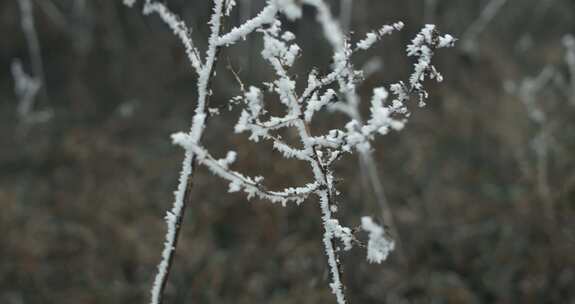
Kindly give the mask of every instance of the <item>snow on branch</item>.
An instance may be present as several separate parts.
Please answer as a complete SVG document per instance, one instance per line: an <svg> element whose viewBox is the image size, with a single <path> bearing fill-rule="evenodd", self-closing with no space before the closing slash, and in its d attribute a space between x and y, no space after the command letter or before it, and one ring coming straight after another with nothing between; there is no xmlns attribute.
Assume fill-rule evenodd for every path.
<svg viewBox="0 0 575 304"><path fill-rule="evenodd" d="M163 3L157 2L153 2L150 0L146 0L143 7L143 15L157 14L161 19L173 32L176 37L180 40L184 47L187 56L191 64L198 73L201 71L201 61L197 50L194 46L191 36L191 29L176 15L166 7ZM135 4L136 0L124 0L124 4L130 7Z"/></svg>
<svg viewBox="0 0 575 304"><path fill-rule="evenodd" d="M334 18L332 14L329 6L322 0L303 0L304 4L314 7L317 11L317 20L322 27L325 37L331 45L335 48L340 48L344 45L345 37L341 29L338 21Z"/></svg>
<svg viewBox="0 0 575 304"><path fill-rule="evenodd" d="M240 40L244 39L250 34L264 25L271 23L274 21L278 12L278 6L270 3L255 17L245 22L245 23L238 27L233 28L231 31L218 38L217 43L219 45L223 45L228 46L233 44Z"/></svg>
<svg viewBox="0 0 575 304"><path fill-rule="evenodd" d="M428 98L428 94L423 87L423 82L426 76L439 82L443 80L442 76L431 63L432 58L434 53L434 49L454 46L456 39L448 34L441 36L439 34L436 30L434 25L428 24L421 30L407 47L407 55L411 57L416 57L417 61L414 65L414 71L410 77L409 82L409 91L416 91L419 95L420 102L419 105L424 107L426 98ZM398 93L398 98L403 96L409 92ZM405 87L401 84L399 84L401 88Z"/></svg>
<svg viewBox="0 0 575 304"><path fill-rule="evenodd" d="M236 171L231 170L229 166L235 159L235 152L230 151L225 159L217 159L210 154L206 149L199 146L185 133L177 133L172 135L173 142L194 153L201 164L205 165L217 176L226 180L230 183L229 192L236 192L243 190L247 195L248 199L255 197L268 200L274 203L279 202L284 206L289 202L301 203L318 188L318 183L310 183L303 187L292 187L279 191L272 191L265 189L262 183L264 178L260 176L256 177L250 177Z"/></svg>
<svg viewBox="0 0 575 304"><path fill-rule="evenodd" d="M221 21L231 4L227 1L228 6L224 7L224 0L214 0L212 14L209 23L211 32L208 43L208 47L203 63L198 52L194 47L190 35L190 30L180 18L161 3L148 0L144 0L143 15L157 13L165 24L170 28L183 44L191 65L198 74L197 90L198 94L197 102L191 128L188 137L195 142L200 142L202 137L208 115L207 101L208 102L210 78L212 77L219 47L216 40L220 36L221 26ZM168 276L171 269L179 233L186 205L185 201L189 195L191 185L190 180L194 170L193 163L197 157L192 150L186 150L177 188L174 194L174 200L171 210L167 212L166 219L167 230L161 259L151 292L151 304L157 304L162 303L163 292L166 285ZM130 7L135 4L136 0L124 0L124 4Z"/></svg>
<svg viewBox="0 0 575 304"><path fill-rule="evenodd" d="M300 18L302 14L301 7L297 4L295 0L268 0L266 6L253 18L243 23L242 25L235 27L227 33L218 38L217 44L228 46L246 38L245 37L265 25L274 23L277 19L277 13L283 13L287 18L292 20Z"/></svg>
<svg viewBox="0 0 575 304"><path fill-rule="evenodd" d="M332 210L337 210L337 192L334 181L333 166L342 154L369 150L371 141L378 135L385 135L391 130L400 131L409 117L406 103L413 93L418 93L422 99L428 98L423 83L426 77L440 80L441 76L431 62L435 49L452 46L455 39L448 35L441 36L432 25L426 26L413 40L407 48L407 55L416 57L413 74L407 84L399 82L390 86L389 91L383 86L375 88L371 100L371 115L366 124L351 118L342 129L334 129L324 134L311 134L309 126L315 114L326 109L328 105L337 101L338 92L331 88L331 84L338 84L340 93L355 93L355 84L360 81L360 72L353 69L352 60L355 51L350 48L347 39L331 37L331 43L338 41L343 44L335 51L333 68L326 76L320 76L314 68L307 77L307 88L298 93L295 78L288 71L302 50L295 42L295 35L283 29L278 19L261 21L266 18L256 16L257 24L267 24L267 27L257 29L264 42L261 54L275 75L274 79L266 83L267 90L262 90L254 85L232 100L243 108L234 129L236 133L249 132L249 140L257 143L262 139L271 141L274 147L284 158L294 158L308 163L315 179L303 187L295 187L276 192L268 191L263 185L264 177L249 177L231 169L213 156L198 142L182 134L174 135L175 142L196 155L201 163L209 168L216 175L230 182L230 192L244 191L250 199L255 196L285 205L289 200L299 203L313 195L318 197L324 226L323 240L331 276L330 286L339 304L346 303L336 241L341 241L344 250L350 250L354 239L351 228L340 225ZM368 244L368 261L381 263L394 248L394 243L384 237L384 230L365 217L361 226L371 235ZM306 0L306 4L311 4L318 9L319 20L328 28L335 26L327 7L322 1ZM302 146L295 146L283 142L277 133L282 129L296 129ZM283 116L268 117L268 94L276 95L285 112ZM399 22L391 26L383 26L375 35L386 35L401 28L403 24ZM362 40L356 50L364 50L375 42ZM242 33L241 27L231 31L237 34ZM390 95L395 97L388 103ZM274 7L270 1L268 7Z"/></svg>
<svg viewBox="0 0 575 304"><path fill-rule="evenodd" d="M214 0L212 17L209 22L211 33L208 40L208 48L203 61L189 38L189 30L182 21L162 4L148 0L144 4L144 14L158 13L184 44L190 61L198 73L198 100L190 132L172 134L173 142L184 148L186 154L173 208L166 217L168 228L164 250L152 293L152 304L160 303L162 290L170 267L189 182L195 160L229 183L229 192L244 192L248 199L255 197L284 205L292 202L297 204L314 197L319 205L324 231L322 238L330 274L330 287L339 304L346 303L343 273L339 257L340 252L350 250L357 241L352 229L341 224L335 215L338 209L339 193L336 188L334 165L343 154L370 151L370 143L379 135L401 130L409 117L407 102L414 93L419 95L421 104L428 96L423 83L426 78L441 81L442 77L431 62L435 49L453 46L455 39L449 35L440 35L433 25L426 25L407 47L407 55L415 58L414 71L406 83L400 81L388 87L383 85L374 88L370 101L370 117L364 122L359 116L358 106L361 100L355 87L362 81L362 71L354 69L353 60L356 52L366 50L384 36L403 28L403 23L397 22L366 34L365 38L353 44L342 32L328 5L322 0L268 0L265 6L255 17L221 35L222 19L229 15L235 4L234 0ZM273 142L273 147L285 158L306 162L314 179L276 191L268 190L261 176L252 177L231 168L236 158L236 151L231 151L222 159L215 158L201 142L209 115L207 102L211 92L209 85L219 50L246 38L256 32L263 41L261 54L274 76L267 83L250 85L246 92L242 83L242 94L231 99L231 104L242 108L233 132L238 133L248 132L250 141L257 143L261 140ZM308 75L292 75L290 69L303 51L297 43L295 34L285 30L279 18L280 13L292 21L302 17L302 4L313 7L324 34L334 51L333 62L324 76L319 73L319 67L313 67ZM367 261L381 263L395 247L394 242L387 237L384 228L377 225L368 216L361 219L361 227L369 233ZM339 127L324 133L313 134L311 124L315 115L338 105L346 105L350 119ZM296 144L282 141L280 131L294 130L299 140ZM271 117L269 109L273 100L277 100L284 112L280 115ZM296 84L297 79L308 79L301 91ZM133 0L124 2L133 5Z"/></svg>
<svg viewBox="0 0 575 304"><path fill-rule="evenodd" d="M404 26L403 22L397 22L391 25L385 25L378 30L367 33L365 38L357 43L356 46L359 49L367 50L376 42L382 38L383 36L392 34L395 31L401 30Z"/></svg>
<svg viewBox="0 0 575 304"><path fill-rule="evenodd" d="M378 225L370 218L370 217L366 216L361 218L361 225L362 229L369 233L369 239L367 247L367 260L372 263L381 263L387 258L389 254L395 247L395 243L387 237L384 228Z"/></svg>

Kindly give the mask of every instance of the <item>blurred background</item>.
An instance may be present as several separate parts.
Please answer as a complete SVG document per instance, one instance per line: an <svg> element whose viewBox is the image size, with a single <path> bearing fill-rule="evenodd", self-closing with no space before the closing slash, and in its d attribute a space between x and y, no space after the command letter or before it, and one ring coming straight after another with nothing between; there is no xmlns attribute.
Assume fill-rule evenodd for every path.
<svg viewBox="0 0 575 304"><path fill-rule="evenodd" d="M435 63L446 79L441 84L429 83L431 95L427 108L415 109L405 130L377 139L374 155L389 209L376 199L355 156L345 156L338 165L341 192L339 218L348 226L358 225L360 216L370 214L382 221L384 211L393 216L394 237L400 246L383 265L367 264L364 250L355 249L342 256L350 303L575 303L575 39L575 2L570 0L404 0L331 0L332 11L352 30L351 39L359 39L370 29L400 20L407 25L403 31L387 37L371 51L358 57L355 66L365 68L365 81L359 91L366 101L374 86L387 85L408 76L412 65L404 53L405 46L426 22L459 38L457 48L438 51ZM177 40L157 16L142 16L140 9L124 7L120 1L54 0L0 0L0 303L143 303L147 300L166 231L163 216L171 204L183 154L180 148L171 145L169 134L188 129L195 102L196 79ZM227 185L201 167L194 177L193 204L188 208L175 263L166 292L166 303L332 303L317 202L307 201L301 207L275 205L227 193ZM252 174L264 174L272 187L306 182L310 175L305 164L283 160L265 144L255 145L231 131L239 113L234 109L210 120L204 142L218 153L234 148L239 154L237 168ZM272 72L259 56L262 38L256 35L222 53L214 86L213 106L222 105L241 91L230 70L237 72L245 84L260 84ZM304 19L285 26L296 34L303 54L294 68L294 74L308 73L311 66L327 69L331 52L310 9L304 9ZM204 50L211 2L168 0L167 4L192 26L195 43ZM226 26L237 24L261 10L264 0L240 0ZM315 122L344 123L344 116L328 113Z"/></svg>

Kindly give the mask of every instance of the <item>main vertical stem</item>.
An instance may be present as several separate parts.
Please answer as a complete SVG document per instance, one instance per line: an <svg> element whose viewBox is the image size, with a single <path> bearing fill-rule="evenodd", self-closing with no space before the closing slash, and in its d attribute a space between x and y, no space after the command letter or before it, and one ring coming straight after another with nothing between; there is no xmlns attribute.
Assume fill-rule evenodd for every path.
<svg viewBox="0 0 575 304"><path fill-rule="evenodd" d="M332 279L330 286L336 298L338 304L346 304L345 287L342 281L342 271L340 263L336 253L335 243L333 239L333 231L331 231L325 223L332 219L330 205L333 204L330 191L330 185L327 189L320 192L320 205L322 213L322 220L324 224L324 232L323 241L327 256L330 274Z"/></svg>
<svg viewBox="0 0 575 304"><path fill-rule="evenodd" d="M335 206L334 198L335 188L333 182L333 177L330 173L328 167L323 164L319 151L313 146L308 146L306 142L311 136L309 125L304 120L300 119L296 124L301 138L306 148L313 151L313 158L310 162L316 181L321 183L326 187L318 192L320 207L322 214L322 222L324 229L323 241L328 261L329 270L332 281L330 285L332 292L335 296L338 304L346 304L345 287L342 281L342 269L336 252L336 248L334 240L334 234L328 223L332 218L331 205Z"/></svg>
<svg viewBox="0 0 575 304"><path fill-rule="evenodd" d="M182 167L177 191L175 193L175 199L173 207L166 215L167 226L168 230L162 253L162 260L158 266L158 270L151 293L151 304L161 304L169 275L173 265L174 257L187 205L191 204L192 177L194 169L195 154L188 150L186 152ZM210 83L214 73L214 69L218 54L220 49L217 44L217 40L220 35L221 25L221 21L223 10L223 0L214 0L213 12L210 21L212 31L209 39L209 43L205 61L198 73L198 100L191 128L190 135L196 142L200 142L208 115L208 108ZM146 4L151 5L150 0Z"/></svg>
<svg viewBox="0 0 575 304"><path fill-rule="evenodd" d="M169 250L169 253L159 265L159 271L156 278L152 295L152 303L162 304L164 291L167 284L167 280L171 271L177 246L180 232L185 215L186 207L191 204L191 192L193 184L191 177L193 172L193 165L195 161L195 155L190 154L185 156L184 164L189 164L190 171L186 178L186 183L184 195L180 210L175 215L174 230L173 237L171 239L166 239L164 251ZM162 270L164 261L165 265L164 272ZM157 290L155 293L156 287L157 285Z"/></svg>

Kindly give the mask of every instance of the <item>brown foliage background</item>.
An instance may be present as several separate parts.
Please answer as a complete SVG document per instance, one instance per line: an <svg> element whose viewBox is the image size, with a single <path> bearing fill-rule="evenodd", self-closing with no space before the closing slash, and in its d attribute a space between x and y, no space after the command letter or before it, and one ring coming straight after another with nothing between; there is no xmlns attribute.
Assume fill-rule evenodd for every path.
<svg viewBox="0 0 575 304"><path fill-rule="evenodd" d="M194 104L195 79L179 44L157 17L143 17L138 10L124 8L119 1L35 0L35 15L47 80L48 98L38 100L37 108L52 107L56 116L46 124L24 125L18 122L9 63L17 57L29 63L16 0L0 0L0 281L0 303L145 303L165 233L163 214L170 207L183 152L170 144L169 134L188 128ZM351 303L575 303L575 104L551 89L538 97L554 124L547 168L550 195L542 195L537 177L537 164L530 143L537 131L518 98L504 89L505 83L536 75L546 65L556 66L559 74L570 78L563 61L562 35L575 32L575 2L567 0L509 0L476 40L478 48L473 54L460 48L440 52L437 64L447 80L433 87L429 107L416 111L404 132L387 136L377 142L378 167L396 220L403 251L395 254L382 266L368 265L360 249L344 255L345 277ZM317 203L310 201L298 208L276 206L227 193L227 185L201 168L195 177L194 204L189 208L165 303L333 303L328 287ZM404 32L385 39L371 55L382 59L384 68L368 77L361 93L367 96L374 85L406 77L410 64L402 52L407 41L425 23L432 22L460 39L488 1L426 1L356 0L352 22L355 38L381 24L402 20L408 26ZM237 149L240 169L269 176L273 186L303 182L309 174L297 163L283 161L265 145L255 146L230 131L237 113L233 111L211 121L205 142L216 150ZM258 57L260 41L253 38L225 52L219 66L213 103L220 106L239 89L226 65L234 66L247 84L257 84L269 75L269 69ZM357 159L347 156L337 172L343 177L340 215L348 225L357 225L360 215L382 212L370 192L364 189ZM306 20L290 25L305 52L294 72L309 70L310 65L328 66L330 53L309 10ZM169 0L168 4L188 21L200 48L207 35L208 1ZM264 2L253 0L249 11L242 0L233 21L241 20L240 10L255 13ZM336 114L329 123L342 121ZM370 58L359 58L360 65Z"/></svg>

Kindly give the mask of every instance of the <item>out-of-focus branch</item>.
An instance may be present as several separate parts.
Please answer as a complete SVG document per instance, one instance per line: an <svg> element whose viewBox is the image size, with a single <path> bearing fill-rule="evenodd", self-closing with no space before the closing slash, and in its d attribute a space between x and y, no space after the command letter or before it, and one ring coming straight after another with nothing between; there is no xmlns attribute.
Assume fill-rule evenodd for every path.
<svg viewBox="0 0 575 304"><path fill-rule="evenodd" d="M349 31L351 24L352 15L353 11L353 5L352 7L353 0L340 0L340 22L342 30L344 33Z"/></svg>
<svg viewBox="0 0 575 304"><path fill-rule="evenodd" d="M14 78L16 95L18 96L18 105L17 109L20 121L29 123L45 121L51 117L51 111L35 111L34 108L35 101L39 98L47 102L48 100L41 50L35 25L33 6L31 0L18 0L20 12L21 24L24 34L31 64L32 75L29 75L25 72L20 60L14 60L12 64L12 74Z"/></svg>
<svg viewBox="0 0 575 304"><path fill-rule="evenodd" d="M480 15L468 28L464 33L461 39L461 43L463 50L469 53L475 53L477 50L478 41L479 36L492 21L496 16L504 5L506 4L508 0L491 0L485 7L482 11Z"/></svg>
<svg viewBox="0 0 575 304"><path fill-rule="evenodd" d="M528 171L532 171L535 177L535 183L539 196L543 203L546 219L554 219L554 209L550 183L549 182L549 157L552 138L553 121L550 120L540 99L539 94L550 85L556 73L555 69L550 66L546 66L537 77L523 79L518 87L510 87L524 105L529 119L536 127L535 132L531 141L531 148L535 155L535 165L531 166Z"/></svg>
<svg viewBox="0 0 575 304"><path fill-rule="evenodd" d="M424 5L424 21L427 23L433 23L435 22L435 18L437 5L438 0L425 0Z"/></svg>
<svg viewBox="0 0 575 304"><path fill-rule="evenodd" d="M569 73L569 81L570 93L569 93L571 105L575 106L575 37L571 35L567 35L563 38L563 42L565 49L565 61L567 65Z"/></svg>
<svg viewBox="0 0 575 304"><path fill-rule="evenodd" d="M405 263L406 260L402 245L401 237L399 233L393 212L393 210L388 201L383 183L380 179L376 161L373 158L373 152L360 153L360 165L362 174L367 175L369 183L367 186L373 191L376 200L380 208L381 217L386 226L388 227L395 241L397 254L401 263Z"/></svg>
<svg viewBox="0 0 575 304"><path fill-rule="evenodd" d="M18 0L21 16L21 23L23 31L24 31L31 62L31 65L34 77L41 83L40 94L43 98L47 98L47 92L45 84L45 78L41 50L35 25L33 7L31 0Z"/></svg>

